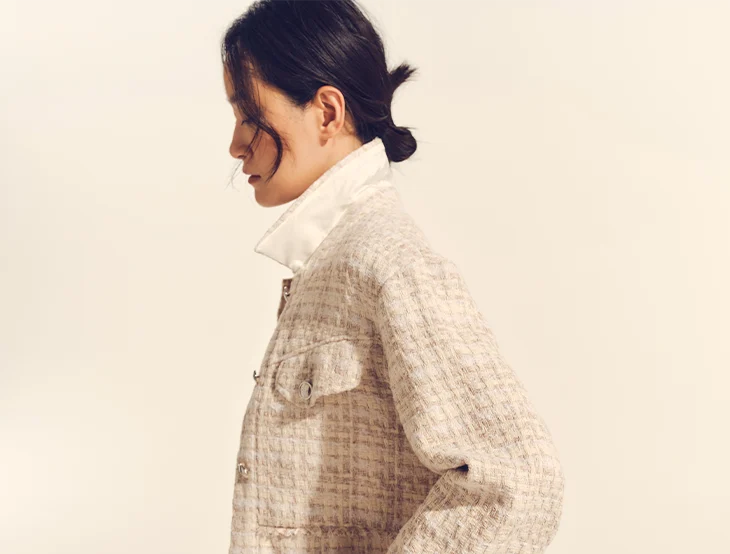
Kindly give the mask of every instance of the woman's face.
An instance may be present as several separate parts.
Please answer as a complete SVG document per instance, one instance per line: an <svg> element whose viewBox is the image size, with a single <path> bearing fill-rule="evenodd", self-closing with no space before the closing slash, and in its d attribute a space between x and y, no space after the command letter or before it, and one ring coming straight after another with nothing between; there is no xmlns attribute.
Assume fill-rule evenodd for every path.
<svg viewBox="0 0 730 554"><path fill-rule="evenodd" d="M267 133L261 131L256 145L248 156L247 150L253 139L255 128L245 121L245 117L231 102L236 120L229 152L234 158L242 160L246 180L251 174L260 176L251 182L257 203L266 207L277 206L294 200L333 164L348 152L362 144L356 137L340 131L345 122L345 108L343 96L338 89L328 86L321 87L311 104L303 110L292 105L282 93L254 79L258 101L268 121L279 133L284 143L280 167L268 183L264 180L273 167L277 154L275 142ZM224 81L229 103L234 90L224 68Z"/></svg>

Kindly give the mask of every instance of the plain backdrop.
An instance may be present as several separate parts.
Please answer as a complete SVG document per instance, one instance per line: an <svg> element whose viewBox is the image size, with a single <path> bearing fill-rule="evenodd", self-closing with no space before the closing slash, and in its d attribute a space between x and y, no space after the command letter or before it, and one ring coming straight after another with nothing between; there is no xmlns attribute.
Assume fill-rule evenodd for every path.
<svg viewBox="0 0 730 554"><path fill-rule="evenodd" d="M412 128L419 147L413 158L394 166L394 178L407 207L439 250L458 264L510 362L554 436L566 471L565 511L550 554L584 554L717 552L727 547L730 492L728 435L730 232L729 4L719 1L362 1L385 39L390 68L406 60L420 73L395 93L394 121ZM241 422L267 342L274 328L284 267L252 251L254 244L285 207L259 207L246 181L227 152L235 120L224 91L219 45L227 25L247 7L248 2L16 2L2 2L0 21L1 78L0 255L0 551L4 554L160 554L227 553L235 466Z"/></svg>

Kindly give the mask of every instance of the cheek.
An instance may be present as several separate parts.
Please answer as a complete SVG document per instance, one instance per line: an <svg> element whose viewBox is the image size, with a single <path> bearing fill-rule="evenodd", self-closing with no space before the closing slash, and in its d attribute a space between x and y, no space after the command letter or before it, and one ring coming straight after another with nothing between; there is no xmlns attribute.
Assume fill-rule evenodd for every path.
<svg viewBox="0 0 730 554"><path fill-rule="evenodd" d="M262 172L273 166L274 161L276 158L276 149L275 145L268 135L261 133L257 143L254 147L254 158L256 161L256 168ZM249 140L253 140L253 135L251 135Z"/></svg>

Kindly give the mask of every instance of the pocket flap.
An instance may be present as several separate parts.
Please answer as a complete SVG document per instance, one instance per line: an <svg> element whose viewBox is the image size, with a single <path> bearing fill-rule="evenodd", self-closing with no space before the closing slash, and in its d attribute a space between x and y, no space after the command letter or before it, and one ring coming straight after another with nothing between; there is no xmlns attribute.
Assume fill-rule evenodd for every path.
<svg viewBox="0 0 730 554"><path fill-rule="evenodd" d="M317 344L300 353L287 357L277 364L275 379L275 389L288 401L306 407L312 407L320 397L347 391L356 387L362 379L363 365L366 361L367 352L362 341L350 339L340 339L335 341Z"/></svg>

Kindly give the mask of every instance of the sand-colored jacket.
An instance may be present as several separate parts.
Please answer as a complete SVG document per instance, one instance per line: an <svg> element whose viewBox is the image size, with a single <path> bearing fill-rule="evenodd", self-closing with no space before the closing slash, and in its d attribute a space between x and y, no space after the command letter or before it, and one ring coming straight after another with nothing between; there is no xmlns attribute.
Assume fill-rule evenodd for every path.
<svg viewBox="0 0 730 554"><path fill-rule="evenodd" d="M236 464L229 554L289 553L542 554L557 532L563 505L564 478L559 456L547 426L530 401L521 380L501 354L496 340L455 263L435 251L405 209L395 186L382 142L378 137L359 148L330 169L294 201L257 244L255 250L293 269L292 277L283 279L275 326L260 367L252 369L255 386L244 415Z"/></svg>

